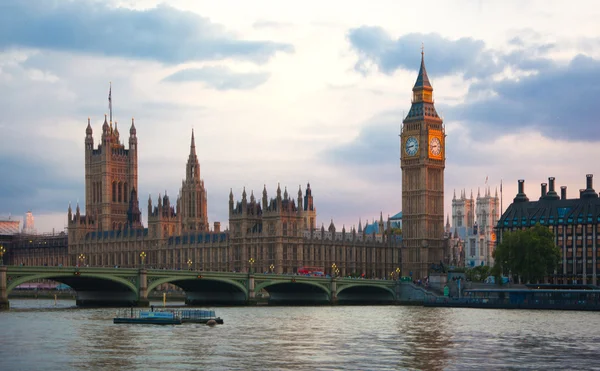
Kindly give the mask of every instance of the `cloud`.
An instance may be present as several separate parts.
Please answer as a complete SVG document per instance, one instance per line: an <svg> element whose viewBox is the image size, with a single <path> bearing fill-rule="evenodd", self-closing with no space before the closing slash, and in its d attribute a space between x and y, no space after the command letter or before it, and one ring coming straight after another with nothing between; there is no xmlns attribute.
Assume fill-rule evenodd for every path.
<svg viewBox="0 0 600 371"><path fill-rule="evenodd" d="M68 200L78 196L83 203L84 187L81 177L73 178L65 174L58 165L52 161L42 158L17 156L13 154L0 153L0 167L5 175L0 183L0 204L3 212L11 212L20 216L26 211L22 208L30 209L40 213L62 210L66 213Z"/></svg>
<svg viewBox="0 0 600 371"><path fill-rule="evenodd" d="M333 164L337 164L362 167L368 167L377 164L391 166L399 164L399 141L400 125L403 119L401 112L392 111L381 113L369 120L363 125L358 134L352 141L327 149L322 156Z"/></svg>
<svg viewBox="0 0 600 371"><path fill-rule="evenodd" d="M204 82L206 86L219 90L251 90L265 83L270 78L270 73L265 72L253 73L241 73L235 72L226 67L218 66L205 66L207 67L182 69L166 77L163 81L178 82L192 82L197 81Z"/></svg>
<svg viewBox="0 0 600 371"><path fill-rule="evenodd" d="M485 133L500 128L506 132L512 132L522 128L534 129L549 138L562 138L574 141L598 141L600 137L600 128L596 109L597 99L600 94L600 61L583 55L578 55L565 66L555 63L540 73L522 77L517 80L486 81L472 85L466 98L465 103L445 109L446 115L453 120L467 121L473 136L486 138ZM493 92L488 99L470 101L468 96L483 91Z"/></svg>
<svg viewBox="0 0 600 371"><path fill-rule="evenodd" d="M362 26L350 30L347 36L351 47L358 55L358 60L355 66L356 70L362 73L366 73L370 70L369 66L373 64L382 72L389 75L399 68L412 70L419 66L419 51L424 43L428 69L432 71L434 75L448 75L461 73L468 77L480 77L499 72L503 69L496 59L493 52L486 49L483 41L467 37L456 40L447 39L436 33L425 34L415 33L406 34L395 40L381 27Z"/></svg>
<svg viewBox="0 0 600 371"><path fill-rule="evenodd" d="M488 49L483 41L466 38L455 40L446 39L437 34L406 34L394 40L381 28L364 26L349 30L348 37L351 47L357 52L358 60L356 66L357 72L368 73L372 64L383 73L390 74L399 68L415 70L419 65L414 52L422 39L427 47L426 62L428 74L442 76L461 74L465 80L475 77L470 83L470 88L462 103L445 108L444 113L449 122L460 121L467 127L470 135L488 141L494 137L487 134L501 127L504 132L525 129L538 131L548 138L559 137L569 140L597 141L600 135L595 108L596 98L600 93L600 61L584 55L578 55L566 64L546 58L546 54L556 48L557 44L546 42L530 30L523 30L521 35L514 35L508 42L513 48L507 52ZM569 124L576 119L576 125Z"/></svg>
<svg viewBox="0 0 600 371"><path fill-rule="evenodd" d="M265 62L278 51L290 53L294 51L293 45L266 41L240 40L222 26L192 12L179 10L164 4L149 9L141 10L113 7L94 1L69 1L59 2L47 0L4 0L0 6L0 48L24 47L66 51L98 55L158 61L169 64L176 64L189 61L216 60L228 58L258 62Z"/></svg>

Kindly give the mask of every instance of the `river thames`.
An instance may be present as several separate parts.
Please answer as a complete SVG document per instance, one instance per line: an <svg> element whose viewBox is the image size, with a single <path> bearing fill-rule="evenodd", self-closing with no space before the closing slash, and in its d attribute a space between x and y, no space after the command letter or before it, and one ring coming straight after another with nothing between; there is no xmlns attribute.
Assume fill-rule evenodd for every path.
<svg viewBox="0 0 600 371"><path fill-rule="evenodd" d="M117 325L111 323L117 309L76 309L72 300L59 300L55 307L53 300L22 300L12 299L10 312L0 312L0 370L28 370L296 370L477 370L570 369L585 370L600 369L600 312L586 312L432 308L393 306L258 307L234 307L214 308L226 324L213 327L197 324L173 326Z"/></svg>

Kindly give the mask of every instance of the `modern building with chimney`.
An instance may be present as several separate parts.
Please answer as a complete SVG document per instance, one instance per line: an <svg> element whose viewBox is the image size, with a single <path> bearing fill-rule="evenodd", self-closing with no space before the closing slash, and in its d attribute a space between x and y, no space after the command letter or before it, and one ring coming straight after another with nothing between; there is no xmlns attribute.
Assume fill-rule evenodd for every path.
<svg viewBox="0 0 600 371"><path fill-rule="evenodd" d="M550 177L548 183L542 183L539 200L531 201L525 193L525 180L518 180L518 193L511 204L502 215L497 225L498 237L501 242L503 233L532 227L538 224L548 227L554 235L556 245L561 249L562 255L561 263L557 268L554 275L548 278L549 282L563 284L598 284L597 276L600 271L600 199L593 187L593 174L586 175L586 189L579 189L579 198L567 199L567 186L562 186L558 195L555 186L555 177Z"/></svg>

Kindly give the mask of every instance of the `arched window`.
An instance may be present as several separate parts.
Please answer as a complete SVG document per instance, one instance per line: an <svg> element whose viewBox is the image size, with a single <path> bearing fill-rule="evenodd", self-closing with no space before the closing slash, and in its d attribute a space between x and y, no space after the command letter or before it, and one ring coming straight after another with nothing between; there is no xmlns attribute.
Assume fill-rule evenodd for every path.
<svg viewBox="0 0 600 371"><path fill-rule="evenodd" d="M122 202L123 199L122 198L123 185L120 181L118 184L118 202Z"/></svg>
<svg viewBox="0 0 600 371"><path fill-rule="evenodd" d="M129 192L128 188L128 184L125 182L123 185L123 202L126 203L128 202L128 196Z"/></svg>
<svg viewBox="0 0 600 371"><path fill-rule="evenodd" d="M117 194L117 184L118 183L114 182L112 184L112 201L115 202L116 202Z"/></svg>

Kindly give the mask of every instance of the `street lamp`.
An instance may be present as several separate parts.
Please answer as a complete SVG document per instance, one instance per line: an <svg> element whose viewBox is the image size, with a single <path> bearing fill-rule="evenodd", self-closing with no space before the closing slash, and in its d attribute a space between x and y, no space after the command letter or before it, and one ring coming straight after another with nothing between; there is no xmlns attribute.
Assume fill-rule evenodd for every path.
<svg viewBox="0 0 600 371"><path fill-rule="evenodd" d="M335 271L335 276L338 276L340 271L337 267Z"/></svg>
<svg viewBox="0 0 600 371"><path fill-rule="evenodd" d="M400 277L401 269L398 267L396 269L397 278L399 281Z"/></svg>
<svg viewBox="0 0 600 371"><path fill-rule="evenodd" d="M253 263L254 265L255 261L254 258L250 258L249 261L250 267L250 271L248 272L252 273Z"/></svg>
<svg viewBox="0 0 600 371"><path fill-rule="evenodd" d="M3 265L3 255L5 254L6 250L4 247L5 246L0 245L0 266Z"/></svg>
<svg viewBox="0 0 600 371"><path fill-rule="evenodd" d="M187 260L188 270L192 270L191 267L193 263L191 259L189 259Z"/></svg>
<svg viewBox="0 0 600 371"><path fill-rule="evenodd" d="M147 255L146 254L143 250L140 254L141 261L141 265L143 268L144 264L144 261Z"/></svg>
<svg viewBox="0 0 600 371"><path fill-rule="evenodd" d="M332 266L332 276L335 277L335 272L336 274L337 267L335 263L333 263Z"/></svg>
<svg viewBox="0 0 600 371"><path fill-rule="evenodd" d="M81 254L80 254L78 258L80 262L80 266L84 266L85 256L83 253Z"/></svg>
<svg viewBox="0 0 600 371"><path fill-rule="evenodd" d="M272 263L269 268L270 268L271 272L272 275L275 267Z"/></svg>

